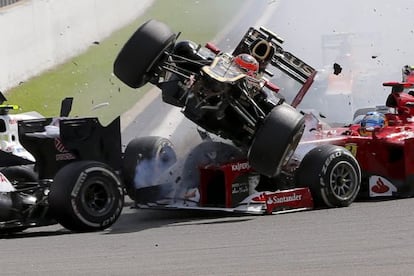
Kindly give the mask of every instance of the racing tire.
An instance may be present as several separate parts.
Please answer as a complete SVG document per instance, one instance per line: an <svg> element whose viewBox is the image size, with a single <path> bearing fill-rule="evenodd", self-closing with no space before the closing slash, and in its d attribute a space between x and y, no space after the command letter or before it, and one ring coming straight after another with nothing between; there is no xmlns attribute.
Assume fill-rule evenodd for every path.
<svg viewBox="0 0 414 276"><path fill-rule="evenodd" d="M280 172L283 165L285 165L292 155L298 144L303 134L305 126L305 118L296 109L287 104L276 105L266 117L261 125L256 132L255 136L248 152L248 159L251 166L259 173L269 177L277 176Z"/></svg>
<svg viewBox="0 0 414 276"><path fill-rule="evenodd" d="M147 187L153 185L157 178L177 161L177 157L171 141L166 138L155 136L147 136L133 139L128 144L125 150L124 155L122 168L124 184L128 195L133 201L141 201L140 192L140 187ZM139 173L140 177L136 177Z"/></svg>
<svg viewBox="0 0 414 276"><path fill-rule="evenodd" d="M357 160L348 150L340 146L327 144L315 148L308 152L303 159L296 172L296 182L299 187L309 187L316 207L345 207L350 205L355 199L359 193L361 180L361 170Z"/></svg>
<svg viewBox="0 0 414 276"><path fill-rule="evenodd" d="M50 192L48 198L51 212L56 221L66 228L72 231L79 232L96 231L106 229L116 222L121 213L124 202L124 191L120 180L115 171L105 164L94 161L77 161L67 165L58 171L50 188Z"/></svg>
<svg viewBox="0 0 414 276"><path fill-rule="evenodd" d="M132 88L138 88L144 85L154 77L154 69L163 57L166 50L173 47L175 42L176 36L166 24L155 20L149 20L138 28L136 31L125 44L119 53L115 60L113 70L115 75L123 82Z"/></svg>

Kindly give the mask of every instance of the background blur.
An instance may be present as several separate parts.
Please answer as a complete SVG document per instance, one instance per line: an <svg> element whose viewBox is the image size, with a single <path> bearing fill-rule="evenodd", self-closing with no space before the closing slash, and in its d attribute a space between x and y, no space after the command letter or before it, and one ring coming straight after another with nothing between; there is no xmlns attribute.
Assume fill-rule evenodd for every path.
<svg viewBox="0 0 414 276"><path fill-rule="evenodd" d="M284 47L298 56L318 70L315 82L300 108L318 110L331 122L350 122L356 109L384 104L388 91L381 86L384 81L401 81L401 66L413 63L412 46L414 42L414 0L366 0L362 1L316 0L311 1L289 0L183 0L165 1L125 0L117 2L110 0L90 0L78 1L62 0L46 1L23 0L0 9L0 36L2 40L0 48L0 91L6 91L11 103L21 104L22 111L36 110L47 116L57 115L59 102L63 96L75 96L74 114L99 116L107 121L126 110L142 96L148 87L134 91L121 83L112 75L112 62L123 44L139 25L150 18L155 18L165 22L176 32L183 32L180 38L189 39L202 44L210 40L217 41L222 49L231 51L248 27L262 25L274 31L285 39ZM290 81L276 77L274 81L282 88L281 92L289 100L297 90ZM333 63L339 63L343 69L341 75L333 75ZM32 64L30 59L42 57L42 53L47 53L40 64ZM93 108L100 103L110 103L107 107L99 109ZM18 36L22 29L33 37ZM52 41L41 34L54 35ZM57 23L50 23L51 19L57 17ZM114 2L117 9L111 8Z"/></svg>

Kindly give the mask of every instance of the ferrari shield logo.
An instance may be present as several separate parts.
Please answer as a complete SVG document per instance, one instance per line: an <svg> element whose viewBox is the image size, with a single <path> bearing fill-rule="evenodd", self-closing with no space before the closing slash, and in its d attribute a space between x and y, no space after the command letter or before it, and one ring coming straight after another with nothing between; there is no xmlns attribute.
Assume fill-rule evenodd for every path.
<svg viewBox="0 0 414 276"><path fill-rule="evenodd" d="M350 151L353 156L355 157L357 153L357 144L355 143L349 143L345 145L345 148L349 151Z"/></svg>

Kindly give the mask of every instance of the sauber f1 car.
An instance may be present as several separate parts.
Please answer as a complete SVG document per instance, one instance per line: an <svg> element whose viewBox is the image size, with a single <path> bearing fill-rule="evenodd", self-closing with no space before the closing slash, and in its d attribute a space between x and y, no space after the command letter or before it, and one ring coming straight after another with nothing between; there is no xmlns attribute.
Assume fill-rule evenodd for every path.
<svg viewBox="0 0 414 276"><path fill-rule="evenodd" d="M205 141L189 151L186 155L177 157L171 142L162 137L143 137L132 140L125 149L123 176L127 194L142 208L181 208L214 209L252 213L271 213L311 209L314 205L334 207L347 206L353 202L360 189L361 173L359 165L350 151L341 146L328 144L316 147L297 163L290 161L306 129L304 116L295 108L311 86L316 70L282 47L283 39L265 28L249 28L232 53L226 53L209 43L202 47L191 41L179 41L178 36L164 23L150 19L136 30L120 51L114 63L114 73L123 82L133 88L138 88L149 82L160 88L163 101L181 108L184 115L200 127ZM282 96L278 94L279 87L268 80L277 72L300 86L291 104L287 104Z"/></svg>
<svg viewBox="0 0 414 276"><path fill-rule="evenodd" d="M71 108L72 99L68 98L63 101L60 117L54 118L23 119L15 122L19 140L25 149L35 158L31 160L2 151L2 156L0 176L0 233L10 233L20 231L30 227L41 226L59 223L71 231L93 231L105 229L113 224L119 216L123 207L124 199L124 191L119 173L121 160L120 118L116 118L112 123L105 127L100 124L97 118L79 118L71 119L67 117Z"/></svg>

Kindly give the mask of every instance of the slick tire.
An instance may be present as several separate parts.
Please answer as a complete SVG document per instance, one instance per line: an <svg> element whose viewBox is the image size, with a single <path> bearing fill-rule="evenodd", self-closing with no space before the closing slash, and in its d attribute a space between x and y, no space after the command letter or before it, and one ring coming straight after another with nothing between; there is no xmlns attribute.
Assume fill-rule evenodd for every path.
<svg viewBox="0 0 414 276"><path fill-rule="evenodd" d="M136 31L125 44L119 53L115 60L113 70L115 75L123 82L132 88L138 88L144 85L153 78L155 73L154 70L164 55L165 50L173 47L176 37L169 27L163 23L155 20L149 20L137 29Z"/></svg>
<svg viewBox="0 0 414 276"><path fill-rule="evenodd" d="M70 230L80 232L96 231L106 229L116 222L121 213L124 202L124 196L123 187L119 178L115 172L108 165L95 161L77 161L67 165L58 171L51 186L49 196L49 203L51 212L58 223Z"/></svg>
<svg viewBox="0 0 414 276"><path fill-rule="evenodd" d="M298 186L303 187L309 187L313 197L315 206L320 207L345 207L350 205L356 198L360 189L361 177L361 169L356 159L349 151L342 147L334 145L323 145L315 148L305 155L296 173L296 181Z"/></svg>
<svg viewBox="0 0 414 276"><path fill-rule="evenodd" d="M289 105L285 104L281 104L273 108L273 109L267 116L257 131L248 152L248 159L251 166L261 174L269 177L273 177L279 174L282 166L286 163L293 153L302 137L305 125L304 126L305 119L298 111Z"/></svg>
<svg viewBox="0 0 414 276"><path fill-rule="evenodd" d="M130 198L135 201L141 201L140 194L140 187L147 187L153 185L157 177L158 177L177 161L177 157L172 144L168 139L156 136L148 136L136 138L130 141L125 149L122 168L123 174L123 178L127 193Z"/></svg>

